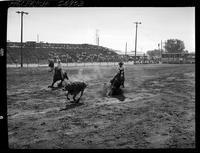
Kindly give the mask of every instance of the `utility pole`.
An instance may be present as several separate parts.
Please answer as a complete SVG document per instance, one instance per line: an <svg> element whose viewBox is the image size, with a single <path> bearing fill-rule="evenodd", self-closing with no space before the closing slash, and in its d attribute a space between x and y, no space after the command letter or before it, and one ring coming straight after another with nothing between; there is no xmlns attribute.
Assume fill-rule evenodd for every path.
<svg viewBox="0 0 200 153"><path fill-rule="evenodd" d="M136 64L136 58L137 44L137 32L138 24L141 24L141 22L134 22L136 25L136 29L135 42L135 55L134 64Z"/></svg>
<svg viewBox="0 0 200 153"><path fill-rule="evenodd" d="M165 40L164 42L164 48L163 52L166 53L166 48L165 50L166 42Z"/></svg>
<svg viewBox="0 0 200 153"><path fill-rule="evenodd" d="M161 52L160 50L161 54L161 58L160 59L162 63L162 39L161 41Z"/></svg>
<svg viewBox="0 0 200 153"><path fill-rule="evenodd" d="M37 43L39 43L39 34L37 34Z"/></svg>
<svg viewBox="0 0 200 153"><path fill-rule="evenodd" d="M160 51L160 44L158 42L158 51ZM160 53L160 55L161 55L161 54Z"/></svg>
<svg viewBox="0 0 200 153"><path fill-rule="evenodd" d="M100 46L99 45L99 31L100 30L96 29L96 45Z"/></svg>
<svg viewBox="0 0 200 153"><path fill-rule="evenodd" d="M127 43L126 41L125 52L125 63L127 60Z"/></svg>
<svg viewBox="0 0 200 153"><path fill-rule="evenodd" d="M22 47L23 43L22 45L23 41L23 14L29 15L28 14L28 12L21 11L17 11L16 13L21 14L21 67L23 67L23 56Z"/></svg>

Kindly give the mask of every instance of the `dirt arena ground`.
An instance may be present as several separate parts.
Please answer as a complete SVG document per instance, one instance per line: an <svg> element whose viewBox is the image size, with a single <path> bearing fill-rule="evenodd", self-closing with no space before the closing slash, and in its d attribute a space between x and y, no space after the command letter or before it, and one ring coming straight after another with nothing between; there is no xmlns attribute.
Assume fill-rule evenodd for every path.
<svg viewBox="0 0 200 153"><path fill-rule="evenodd" d="M103 84L109 82L116 72L116 66L106 66L66 67L70 80L83 80L89 84L83 95L79 104L74 104L67 101L64 91L47 89L47 86L51 84L53 74L49 72L47 67L31 68L7 68L7 96L8 118L8 128L9 148L20 149L28 148L47 149L90 148L132 148L136 149L141 148L195 148L195 65L171 65L160 64L156 65L132 65L126 66L125 71L126 81L123 95L116 97L106 97L107 85Z"/></svg>

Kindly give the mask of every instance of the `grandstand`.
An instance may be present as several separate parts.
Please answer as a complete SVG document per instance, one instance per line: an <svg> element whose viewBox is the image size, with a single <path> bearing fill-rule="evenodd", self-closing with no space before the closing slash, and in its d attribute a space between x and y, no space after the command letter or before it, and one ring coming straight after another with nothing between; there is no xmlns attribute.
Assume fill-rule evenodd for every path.
<svg viewBox="0 0 200 153"><path fill-rule="evenodd" d="M136 63L141 64L145 64L149 63L149 61L148 57L145 53L139 52L137 52L136 55ZM134 61L135 57L135 53L130 53L127 55L121 55L123 59L124 57L126 60L124 61L131 62L129 61Z"/></svg>
<svg viewBox="0 0 200 153"><path fill-rule="evenodd" d="M115 50L108 48L100 46L87 44L69 44L45 43L43 42L37 43L33 41L28 41L22 44L23 52L23 60L24 64L47 64L49 58L54 58L52 59L60 58L62 63L86 63L117 62L121 61L128 62L133 62L135 58L135 54L134 53L123 55L125 54L117 54L120 52ZM148 63L157 64L161 62L164 63L170 63L174 64L183 63L195 63L195 53L163 53L162 58L158 57L151 58L141 52L137 52L136 57L136 63L141 64L150 64ZM21 50L20 42L7 42L7 64L20 64L21 60L20 54Z"/></svg>
<svg viewBox="0 0 200 153"><path fill-rule="evenodd" d="M162 63L178 64L184 64L195 63L195 53L164 53L163 52L162 57L161 59Z"/></svg>
<svg viewBox="0 0 200 153"><path fill-rule="evenodd" d="M28 41L28 42L22 44L23 51L23 55L24 63L37 63L42 61L42 63L47 62L47 59L56 57L60 58L63 63L82 62L116 62L120 60L120 58L116 52L112 49L100 46L87 44L66 44L46 43L42 43L44 42L37 43L33 41ZM19 42L8 42L7 45L7 63L12 64L16 63L15 64L20 62L20 55L21 47Z"/></svg>

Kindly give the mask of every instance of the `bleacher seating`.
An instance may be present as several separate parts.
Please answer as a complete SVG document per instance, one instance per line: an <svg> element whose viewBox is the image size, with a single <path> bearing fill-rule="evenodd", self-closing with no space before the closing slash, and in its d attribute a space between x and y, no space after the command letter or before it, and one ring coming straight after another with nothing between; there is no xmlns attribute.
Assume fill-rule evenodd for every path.
<svg viewBox="0 0 200 153"><path fill-rule="evenodd" d="M41 43L36 44L35 42L33 46L31 46L30 41L28 44L24 43L23 46L23 56L24 62L33 63L38 63L39 60L44 60L45 58L48 62L48 58L52 58L59 57L63 63L68 62L68 63L73 62L116 62L120 60L120 56L115 52L111 49L105 47L87 44L55 44L45 43L39 44ZM21 58L21 53L20 55L21 48L19 47L19 43L10 42L7 47L8 52L7 55L9 52L7 63L13 63L14 65L14 61L19 63Z"/></svg>

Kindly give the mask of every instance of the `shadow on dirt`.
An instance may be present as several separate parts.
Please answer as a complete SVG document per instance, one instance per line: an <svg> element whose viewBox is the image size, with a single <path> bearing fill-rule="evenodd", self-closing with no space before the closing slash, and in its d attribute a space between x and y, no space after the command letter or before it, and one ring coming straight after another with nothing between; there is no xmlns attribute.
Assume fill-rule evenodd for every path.
<svg viewBox="0 0 200 153"><path fill-rule="evenodd" d="M123 95L115 95L111 97L116 98L121 101L123 101L127 98Z"/></svg>
<svg viewBox="0 0 200 153"><path fill-rule="evenodd" d="M50 88L52 91L62 89L64 87L62 86L55 86L57 87L52 87Z"/></svg>
<svg viewBox="0 0 200 153"><path fill-rule="evenodd" d="M72 104L67 104L65 107L65 108L60 109L60 111L64 111L67 110L72 109L79 106L84 105L84 103L70 103Z"/></svg>
<svg viewBox="0 0 200 153"><path fill-rule="evenodd" d="M124 101L126 98L123 93L125 92L121 89L117 89L119 90L114 90L116 91L112 93L111 97L116 98L121 101Z"/></svg>

